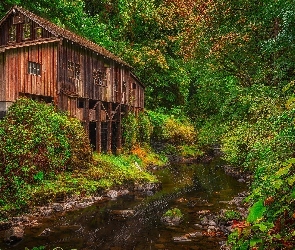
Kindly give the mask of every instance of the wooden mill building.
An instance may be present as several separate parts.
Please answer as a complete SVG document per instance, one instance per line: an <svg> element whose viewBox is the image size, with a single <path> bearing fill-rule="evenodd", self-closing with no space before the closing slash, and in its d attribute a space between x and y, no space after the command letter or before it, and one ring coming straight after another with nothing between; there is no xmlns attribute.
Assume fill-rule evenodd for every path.
<svg viewBox="0 0 295 250"><path fill-rule="evenodd" d="M82 122L93 146L97 152L105 151L110 152L120 151L122 147L122 132L121 125L122 117L129 111L137 112L144 108L144 87L131 71L131 67L125 62L105 49L90 41L56 25L18 6L14 6L0 21L0 116L4 116L10 105L17 99L24 96L37 100L42 100L48 103L53 103L62 110L68 111L71 116L76 117Z"/></svg>

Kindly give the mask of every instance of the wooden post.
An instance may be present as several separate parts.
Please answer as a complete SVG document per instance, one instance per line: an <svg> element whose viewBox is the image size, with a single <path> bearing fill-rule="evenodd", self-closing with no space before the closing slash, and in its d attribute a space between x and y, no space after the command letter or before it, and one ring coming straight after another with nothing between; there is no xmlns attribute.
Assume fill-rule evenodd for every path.
<svg viewBox="0 0 295 250"><path fill-rule="evenodd" d="M87 135L90 141L89 128L90 113L89 106L89 99L87 99L89 98L85 99L84 107L84 111L85 129Z"/></svg>
<svg viewBox="0 0 295 250"><path fill-rule="evenodd" d="M101 153L102 149L101 140L101 101L98 101L98 103L96 109L96 151L99 153Z"/></svg>
<svg viewBox="0 0 295 250"><path fill-rule="evenodd" d="M108 104L108 112L107 129L107 153L110 154L112 153L112 104L110 101Z"/></svg>
<svg viewBox="0 0 295 250"><path fill-rule="evenodd" d="M117 129L117 152L115 153L119 154L121 153L122 147L122 121L121 108L121 104L119 104L119 106L117 110L118 114L117 117L118 121L117 119L117 124L118 128Z"/></svg>

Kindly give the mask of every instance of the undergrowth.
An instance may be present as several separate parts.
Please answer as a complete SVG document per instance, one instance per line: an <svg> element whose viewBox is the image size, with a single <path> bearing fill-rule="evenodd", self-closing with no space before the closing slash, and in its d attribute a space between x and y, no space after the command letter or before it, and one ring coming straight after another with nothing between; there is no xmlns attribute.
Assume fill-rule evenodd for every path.
<svg viewBox="0 0 295 250"><path fill-rule="evenodd" d="M150 182L157 182L156 177L148 171L151 166L165 166L168 160L165 154L170 153L193 157L199 156L200 152L195 144L196 132L188 120L183 120L159 113L150 112L142 113L137 116L130 114L124 119L124 154L118 155L101 154L93 153L83 128L78 120L71 118L66 114L59 111L52 105L37 102L24 98L14 103L10 108L4 120L0 122L0 136L2 142L0 146L0 170L1 174L0 181L1 186L0 209L0 218L4 219L9 216L27 211L34 206L56 201L60 197L67 197L76 196L80 197L98 194L101 190L124 184ZM160 154L154 152L150 145L152 140L157 140L165 145L166 149Z"/></svg>
<svg viewBox="0 0 295 250"><path fill-rule="evenodd" d="M33 206L45 204L54 201L61 196L89 196L95 194L100 190L128 183L157 182L156 178L148 170L149 165L163 165L167 163L165 157L157 155L148 147L134 147L129 153L120 155L93 154L83 128L78 120L56 110L55 106L39 103L25 98L17 101L11 106L5 119L0 122L0 137L1 141L0 148L0 189L1 193L0 200L0 219L4 219L11 215L24 212Z"/></svg>
<svg viewBox="0 0 295 250"><path fill-rule="evenodd" d="M243 170L251 171L253 175L253 181L250 188L250 194L245 200L249 206L249 214L247 218L239 222L234 231L229 237L228 242L232 249L291 249L295 244L295 235L294 231L295 225L295 187L295 162L294 158L295 118L294 84L288 84L282 88L260 84L244 88L236 87L239 92L230 91L223 102L217 104L220 110L213 115L207 117L199 127L198 139L202 145L219 143L221 148L223 159L232 166L238 166Z"/></svg>
<svg viewBox="0 0 295 250"><path fill-rule="evenodd" d="M83 128L78 120L70 117L63 113L56 110L54 106L36 102L27 98L18 99L9 109L7 115L0 123L0 190L1 194L0 201L1 208L13 203L14 208L23 208L30 200L30 193L32 188L45 180L55 180L59 174L77 171L88 168L92 161L90 145Z"/></svg>
<svg viewBox="0 0 295 250"><path fill-rule="evenodd" d="M80 197L97 195L99 191L125 184L132 183L157 182L156 177L147 170L150 163L157 162L157 164L165 164L165 162L160 160L151 153L145 152L145 154L149 160L143 159L134 154L117 156L104 154L93 154L94 163L87 169L79 171L66 172L56 175L54 179L45 179L35 184L28 184L23 186L22 194L26 199L25 207L28 208L37 205L43 205L55 201L59 196L66 197L76 196ZM0 212L3 217L10 213L16 213L23 212L19 208L25 208L17 205L18 203L10 202L1 205Z"/></svg>

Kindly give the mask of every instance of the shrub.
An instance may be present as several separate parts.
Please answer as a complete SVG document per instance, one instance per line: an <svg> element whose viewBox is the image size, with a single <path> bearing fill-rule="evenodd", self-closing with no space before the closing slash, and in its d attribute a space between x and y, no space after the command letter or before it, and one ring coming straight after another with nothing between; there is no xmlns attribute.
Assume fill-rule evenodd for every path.
<svg viewBox="0 0 295 250"><path fill-rule="evenodd" d="M196 133L193 126L187 122L188 123L184 123L173 118L168 118L165 122L163 130L163 137L170 143L174 145L179 145L188 144L190 145L194 143L196 139Z"/></svg>
<svg viewBox="0 0 295 250"><path fill-rule="evenodd" d="M123 120L123 129L124 147L129 151L138 146L150 143L150 139L152 131L152 127L149 118L145 112L140 112L137 117L134 113L129 113Z"/></svg>
<svg viewBox="0 0 295 250"><path fill-rule="evenodd" d="M132 113L128 113L128 114L125 118L124 116L122 127L123 125L123 134L124 144L124 148L128 150L131 150L133 146L135 146L137 143L138 128L137 124L137 120L134 114Z"/></svg>
<svg viewBox="0 0 295 250"><path fill-rule="evenodd" d="M6 199L22 201L26 199L23 197L24 191L30 185L46 179L54 178L59 173L66 171L71 171L86 167L91 162L92 154L88 139L83 128L78 120L70 117L56 110L54 106L36 102L27 98L23 98L18 100L9 108L7 116L0 122L0 138L1 142L0 147L0 191L3 195L2 198L2 204Z"/></svg>
<svg viewBox="0 0 295 250"><path fill-rule="evenodd" d="M254 249L288 249L294 245L294 201L295 193L294 189L295 177L294 143L295 131L294 121L295 117L295 110L293 105L293 94L286 103L285 108L283 108L284 98L257 98L251 105L247 121L236 123L236 126L223 137L225 158L232 163L240 162L241 165L253 171L253 181L251 184L251 193L246 200L250 204L249 213L246 221L240 223L239 228L234 231L229 237L228 243L232 245L232 249L241 249L242 245L246 250L250 247ZM241 145L245 145L243 153L241 150Z"/></svg>
<svg viewBox="0 0 295 250"><path fill-rule="evenodd" d="M237 220L241 219L241 214L239 212L232 210L227 210L224 212L224 216L223 216L225 220Z"/></svg>
<svg viewBox="0 0 295 250"><path fill-rule="evenodd" d="M191 145L196 142L196 132L193 126L188 120L175 118L174 115L163 114L159 112L149 111L148 114L150 119L153 126L153 130L152 135L154 140L163 141L171 144L175 146L182 145Z"/></svg>
<svg viewBox="0 0 295 250"><path fill-rule="evenodd" d="M151 135L152 131L152 125L146 112L140 112L138 116L138 140L141 144L142 143L150 144Z"/></svg>

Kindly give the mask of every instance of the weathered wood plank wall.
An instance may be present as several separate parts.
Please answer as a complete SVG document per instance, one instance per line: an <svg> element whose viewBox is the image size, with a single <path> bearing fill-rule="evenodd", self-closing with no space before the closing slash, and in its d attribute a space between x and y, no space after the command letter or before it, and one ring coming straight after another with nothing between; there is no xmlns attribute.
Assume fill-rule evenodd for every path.
<svg viewBox="0 0 295 250"><path fill-rule="evenodd" d="M6 91L5 74L6 74L4 66L5 64L4 58L5 59L4 55L5 54L0 52L0 73L1 71L0 78L0 101L6 101Z"/></svg>
<svg viewBox="0 0 295 250"><path fill-rule="evenodd" d="M57 75L57 47L52 43L48 44L43 44L27 47L21 47L14 49L5 50L5 58L7 67L5 67L5 77L4 81L6 82L6 101L14 101L18 98L20 93L25 94L37 95L42 96L55 98L57 93L55 85L57 78L56 73ZM42 71L40 75L35 74L31 74L28 72L29 62L39 63Z"/></svg>
<svg viewBox="0 0 295 250"><path fill-rule="evenodd" d="M7 106L21 96L26 96L39 100L53 101L61 109L69 112L70 116L77 117L82 123L87 133L95 137L93 141L96 146L96 150L100 152L104 150L108 152L122 149L122 115L130 110L135 111L144 108L144 87L132 73L130 66L109 52L70 32L62 29L18 7L16 12L12 11L0 24L0 101L2 106L0 111L5 110ZM26 38L25 27L30 27Z"/></svg>

